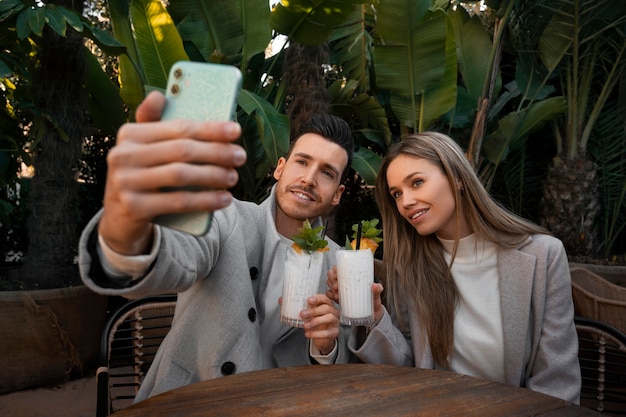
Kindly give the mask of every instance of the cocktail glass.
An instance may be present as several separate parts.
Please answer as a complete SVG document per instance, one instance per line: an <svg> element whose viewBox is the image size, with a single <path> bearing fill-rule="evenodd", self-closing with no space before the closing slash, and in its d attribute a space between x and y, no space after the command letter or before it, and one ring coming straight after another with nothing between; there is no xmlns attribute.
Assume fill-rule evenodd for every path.
<svg viewBox="0 0 626 417"><path fill-rule="evenodd" d="M287 251L283 286L281 312L280 319L281 323L294 327L303 327L304 321L300 316L300 312L307 307L307 299L318 292L323 265L323 252L313 252L311 255L304 251L299 253L290 247Z"/></svg>
<svg viewBox="0 0 626 417"><path fill-rule="evenodd" d="M355 325L361 326L373 324L374 320L372 285L374 281L374 262L372 250L367 249L362 250L339 250L337 253L337 275L339 291L339 299L341 310L340 320L342 324Z"/></svg>

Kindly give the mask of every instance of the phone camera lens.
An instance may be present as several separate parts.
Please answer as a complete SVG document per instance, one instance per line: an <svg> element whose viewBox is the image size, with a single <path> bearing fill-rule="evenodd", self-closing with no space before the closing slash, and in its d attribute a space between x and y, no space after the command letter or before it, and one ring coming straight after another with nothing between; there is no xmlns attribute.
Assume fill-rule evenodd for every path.
<svg viewBox="0 0 626 417"><path fill-rule="evenodd" d="M171 91L172 95L177 95L179 93L180 89L178 84L173 84L171 87Z"/></svg>
<svg viewBox="0 0 626 417"><path fill-rule="evenodd" d="M183 73L182 69L178 68L174 70L174 76L176 79L180 79L183 75Z"/></svg>

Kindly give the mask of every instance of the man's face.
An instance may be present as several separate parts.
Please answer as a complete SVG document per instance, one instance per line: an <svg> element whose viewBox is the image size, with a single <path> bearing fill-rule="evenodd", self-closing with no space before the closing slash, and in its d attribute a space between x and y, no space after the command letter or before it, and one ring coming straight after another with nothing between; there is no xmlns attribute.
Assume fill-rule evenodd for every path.
<svg viewBox="0 0 626 417"><path fill-rule="evenodd" d="M279 211L287 217L300 223L306 219L313 219L327 212L330 207L339 204L341 195L345 187L339 183L348 159L346 151L340 146L317 134L309 133L300 137L295 144L288 159L280 158L273 177L278 181L276 193Z"/></svg>

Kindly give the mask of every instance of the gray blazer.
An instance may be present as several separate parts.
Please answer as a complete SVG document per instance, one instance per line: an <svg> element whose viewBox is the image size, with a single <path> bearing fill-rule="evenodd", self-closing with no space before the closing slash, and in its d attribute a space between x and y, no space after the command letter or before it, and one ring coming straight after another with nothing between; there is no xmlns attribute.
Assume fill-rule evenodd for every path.
<svg viewBox="0 0 626 417"><path fill-rule="evenodd" d="M274 224L275 196L273 188L271 196L260 205L248 202L235 201L228 207L214 213L213 223L208 234L198 238L163 227L159 252L155 263L145 277L123 288L116 287L101 271L94 249L94 243L99 215L95 216L83 232L80 242L79 265L84 283L95 292L134 298L163 293L179 293L171 330L163 342L135 400L136 402L159 393L195 382L225 375L261 369L263 363L260 342L260 324L265 314L262 301L266 290L273 257L280 246L280 237ZM284 326L284 333L273 345L274 366L279 367L311 364L308 339L305 338L303 329ZM330 251L326 253L319 292L326 292L326 272L335 262L336 244L329 240ZM347 327L340 334L336 363L346 363L350 354L347 348Z"/></svg>
<svg viewBox="0 0 626 417"><path fill-rule="evenodd" d="M527 388L573 402L579 403L581 379L578 357L578 339L573 319L574 311L568 260L561 240L545 235L534 235L516 249L498 249L498 270L501 281L501 304L503 317L505 368L506 383ZM410 334L403 335L394 325L391 317L386 310L382 319L371 331L361 346L355 331L350 335L349 346L359 359L371 363L383 363L434 369L435 366L426 335L422 335L419 319L412 308L409 318Z"/></svg>

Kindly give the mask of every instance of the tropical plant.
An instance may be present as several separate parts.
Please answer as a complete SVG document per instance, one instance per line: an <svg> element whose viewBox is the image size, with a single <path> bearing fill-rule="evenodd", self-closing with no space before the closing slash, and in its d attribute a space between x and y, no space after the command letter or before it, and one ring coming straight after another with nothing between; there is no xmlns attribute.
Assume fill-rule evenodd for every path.
<svg viewBox="0 0 626 417"><path fill-rule="evenodd" d="M538 4L517 0L487 0L488 10L480 11L473 0L463 8L459 2L444 0L298 0L277 3L272 11L258 0L178 0L165 5L159 0L107 0L114 38L121 44L116 50L80 17L58 20L52 4L41 8L22 0L5 0L0 3L1 24L9 30L0 34L3 50L0 54L0 70L12 76L4 79L2 94L9 104L0 117L11 122L3 130L0 169L10 173L18 160L28 158L19 135L34 106L29 106L30 58L40 40L35 22L46 22L56 34L61 27L96 40L109 55L119 54L119 93L115 86L90 88L90 103L98 103L105 112L90 109L93 118L112 133L125 118L123 110L128 109L128 120L133 120L135 108L150 89L164 89L170 65L182 59L238 66L244 77L236 116L243 129L241 143L248 151L248 162L240 171L241 180L234 192L241 199L259 201L266 196L272 177L267 175L288 146L293 95L299 89L293 87L293 57L304 51L327 48L328 55L320 54L308 65L324 69L321 74L332 111L350 123L357 145L349 186L358 189L374 182L381 158L388 146L409 132L430 129L445 130L468 148L468 156L488 187L495 183L500 194L509 197L506 204L521 214L532 199L531 181L540 180L533 169L534 153L552 142L541 135L545 124L566 111L570 97L560 97L554 87L555 75L570 57L563 46L558 64L545 65L531 52L539 42L537 35L555 33L548 19L563 12L554 5L564 3L579 4L572 0L544 0ZM613 236L620 232L619 215L603 217ZM102 73L92 58L88 75ZM604 203L622 208L623 199ZM608 158L606 143L596 149ZM279 36L287 39L284 47L277 47ZM618 32L619 23L605 29ZM621 183L614 178L611 183L615 190ZM343 222L351 225L355 220L348 217ZM355 195L349 189L344 196ZM107 118L111 113L122 117Z"/></svg>
<svg viewBox="0 0 626 417"><path fill-rule="evenodd" d="M622 253L622 260L626 251L626 129L624 115L626 111L626 102L616 97L609 101L596 122L593 133L590 138L589 149L591 155L598 165L598 169L601 204L602 209L598 225L601 242L598 248L599 254L611 261L616 261L618 254Z"/></svg>
<svg viewBox="0 0 626 417"><path fill-rule="evenodd" d="M239 95L237 119L243 127L242 144L248 153L248 161L240 171L241 180L237 195L241 198L258 201L265 193L264 183L267 179L267 171L287 149L289 124L286 117L271 102L275 94L277 73L268 67L263 55L271 40L271 31L269 25L269 6L258 1L206 1L199 4L195 1L183 1L171 2L166 9L159 0L110 0L108 4L114 36L127 47L127 54L119 58L121 95L129 108L131 120L138 104L144 97L147 91L165 88L168 73L172 64L179 60L190 60L238 66L243 75L243 87Z"/></svg>
<svg viewBox="0 0 626 417"><path fill-rule="evenodd" d="M536 134L549 122L555 119L565 111L565 99L554 94L556 90L549 82L546 69L535 64L522 43L529 35L520 26L519 18L522 5L516 0L497 1L453 3L457 7L449 7L447 14L454 32L458 65L458 78L455 107L437 123L436 129L447 131L467 149L467 156L484 183L507 207L521 215L532 217L533 196L538 194L540 178L529 149L541 147L546 140Z"/></svg>
<svg viewBox="0 0 626 417"><path fill-rule="evenodd" d="M450 14L456 34L459 59L459 88L456 109L445 120L454 136L463 142L471 125L471 135L467 144L468 156L488 188L496 184L494 192L511 210L540 222L564 241L570 255L604 250L606 256L613 251L624 228L624 158L622 148L625 138L623 126L592 140L594 146L588 147L595 120L615 107L623 112L624 104L617 97L617 85L624 70L624 28L623 3L612 1L592 2L561 0L534 2L514 0L486 0L486 9L473 2L472 15L469 19L460 8ZM546 123L558 121L561 128L554 133L547 130ZM586 155L587 161L570 162L573 148L576 155ZM476 21L478 16L491 36L486 40L483 29ZM599 176L595 178L593 163L599 164ZM594 229L596 223L601 225L599 237ZM582 169L587 171L585 178L578 177ZM552 165L546 187L547 168ZM557 158L548 159L554 152ZM566 212L569 217L557 215Z"/></svg>
<svg viewBox="0 0 626 417"><path fill-rule="evenodd" d="M122 1L109 1L113 33L127 48L128 53L120 59L120 76L121 94L131 111L150 88L164 88L168 68L179 58L238 65L244 74L244 87L240 98L238 119L244 127L244 145L254 157L243 173L243 184L253 184L242 196L256 197L252 191L258 187L268 168L286 148L285 87L281 82L285 55L281 52L272 57L264 57L263 52L272 39L270 28L288 38L288 44L316 45L329 42L332 68L328 72L328 90L334 111L352 123L360 145L353 166L368 182L373 183L379 157L392 140L384 107L407 128L416 130L427 126L454 106L456 87L456 57L451 29L445 12L430 1L411 2L406 0L362 5L367 0L317 1L298 0L276 4L273 10L259 8L259 1L218 1L202 2L202 8L195 8L196 2L186 1L171 2L165 9L158 0ZM402 17L404 24L397 24L396 19ZM333 71L338 75L336 80L331 79ZM374 83L368 82L375 75Z"/></svg>
<svg viewBox="0 0 626 417"><path fill-rule="evenodd" d="M606 163L606 160L594 158L590 151L590 143L594 134L601 133L596 128L599 119L604 111L611 111L608 105L615 106L618 84L623 82L626 69L626 3L619 0L556 0L538 2L535 6L549 13L553 17L542 34L538 44L542 59L548 69L558 74L561 81L561 88L567 99L567 114L555 126L557 154L550 169L544 192L542 224L562 239L571 255L594 255L601 249L608 253L617 233L624 228L624 199L619 197L613 201L609 193L617 192L617 196L622 195L620 190L626 183L614 182L616 177L608 172L621 172L622 182L624 177L623 152L616 152L617 160L610 157L610 163L598 169L598 163ZM612 144L604 144L605 149L623 149L625 134L624 125L618 125L611 136L616 141ZM603 209L607 211L605 218L611 225L609 229L603 228L605 235L600 237L597 230L599 212ZM623 103L618 118L623 120ZM598 187L603 181L606 187ZM605 195L600 198L599 189Z"/></svg>
<svg viewBox="0 0 626 417"><path fill-rule="evenodd" d="M415 131L425 130L437 119L454 107L456 101L457 59L453 32L445 11L428 1L393 0L378 3L377 11L376 32L377 36L374 48L374 66L377 88L388 91L390 108L403 125Z"/></svg>
<svg viewBox="0 0 626 417"><path fill-rule="evenodd" d="M0 184L18 194L18 167L21 162L32 163L35 173L30 182L28 200L16 198L4 200L5 213L14 209L7 202L19 202L28 208L26 223L28 232L27 247L22 267L13 279L20 281L23 288L56 288L75 283L77 275L74 260L77 237L80 230L76 223L78 186L76 178L83 138L87 135L88 122L86 109L88 101L86 83L95 91L94 84L100 80L89 63L83 43L83 37L91 37L103 47L111 46L121 51L121 46L105 33L94 28L76 11L69 8L73 3L44 5L33 1L7 0L0 3L0 24L2 52L0 52L1 92L6 104L2 117L3 126L2 145L3 160L8 162ZM3 227L9 231L7 216L3 216ZM89 71L91 77L83 77ZM107 81L106 75L97 67Z"/></svg>
<svg viewBox="0 0 626 417"><path fill-rule="evenodd" d="M453 40L446 15L433 1L371 1L356 7L343 23L335 25L328 40L331 60L327 72L329 82L328 93L331 99L333 111L350 123L358 147L352 165L357 175L348 178L341 204L336 214L337 228L328 233L338 238L350 232L350 226L368 211L374 217L379 215L371 194L371 186L375 181L381 159L390 144L398 140L405 133L425 128L454 106L456 86L456 63ZM279 29L296 42L309 43L315 40L307 37L310 31L298 29L301 21L305 21L309 14L314 14L314 8L305 8L313 2L300 0L285 3L272 11L272 22L282 22L272 28ZM334 5L340 2L315 2L320 11L330 3ZM359 214L349 208L359 206ZM288 12L296 6L298 12Z"/></svg>

